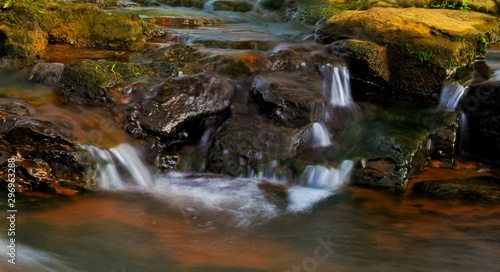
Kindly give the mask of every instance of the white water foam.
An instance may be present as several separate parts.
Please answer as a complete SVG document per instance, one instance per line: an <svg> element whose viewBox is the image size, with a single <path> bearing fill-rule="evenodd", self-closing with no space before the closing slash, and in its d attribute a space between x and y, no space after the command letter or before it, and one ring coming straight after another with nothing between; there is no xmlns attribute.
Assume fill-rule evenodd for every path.
<svg viewBox="0 0 500 272"><path fill-rule="evenodd" d="M84 146L85 149L89 151L97 163L97 167L96 172L98 180L98 188L104 190L123 190L130 186L142 188L146 189L151 187L153 183L153 179L148 169L143 162L137 150L129 144L122 144L107 151L106 150L91 146Z"/></svg>
<svg viewBox="0 0 500 272"><path fill-rule="evenodd" d="M459 102L466 92L468 88L463 86L456 82L452 82L447 84L443 86L441 93L439 105L439 109L441 109L449 111L455 111L456 107L457 107Z"/></svg>
<svg viewBox="0 0 500 272"><path fill-rule="evenodd" d="M179 207L183 207L190 210L210 210L218 212L222 212L230 215L234 224L238 227L246 227L255 222L261 222L276 217L279 213L278 207L273 203L269 202L264 194L259 187L259 182L253 179L202 176L194 177L184 173L170 173L155 180L155 185L151 190L153 194Z"/></svg>
<svg viewBox="0 0 500 272"><path fill-rule="evenodd" d="M323 77L323 92L330 106L335 107L350 107L354 105L351 94L350 81L350 77L348 68L344 66L334 66L330 64L320 66L320 70Z"/></svg>

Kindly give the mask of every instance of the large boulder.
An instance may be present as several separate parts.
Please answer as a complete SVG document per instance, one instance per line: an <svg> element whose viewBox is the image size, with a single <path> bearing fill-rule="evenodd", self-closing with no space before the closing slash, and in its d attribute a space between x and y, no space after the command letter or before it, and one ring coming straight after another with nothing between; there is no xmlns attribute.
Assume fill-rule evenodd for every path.
<svg viewBox="0 0 500 272"><path fill-rule="evenodd" d="M374 84L389 87L382 92L396 97L427 102L437 102L442 81L448 76L451 68L472 62L476 56L486 53L486 43L499 41L500 19L493 16L474 12L464 12L453 10L409 8L402 9L394 8L372 8L365 11L346 11L332 17L319 27L316 32L316 39L325 43L329 43L347 39L355 39L373 42L369 44L352 43L340 44L333 48L341 47L334 54L344 55L348 52L353 64L370 63L369 57L376 56L381 62L385 62L387 66L377 67L369 66L364 70L372 70L371 78L380 78ZM363 78L363 74L354 74L359 78ZM373 87L366 91L374 91ZM387 53L382 52L387 49Z"/></svg>
<svg viewBox="0 0 500 272"><path fill-rule="evenodd" d="M36 1L20 0L13 2L11 7L0 13L0 56L15 59L20 64L26 64L39 57L49 42L67 43L80 47L97 47L121 49L139 49L146 43L143 34L143 23L138 15L122 13L105 13L96 6L88 4L81 4L70 2Z"/></svg>
<svg viewBox="0 0 500 272"><path fill-rule="evenodd" d="M462 102L461 106L467 117L467 127L468 143L465 147L470 154L475 155L493 162L500 163L500 106L500 81L488 81L471 86L465 98Z"/></svg>

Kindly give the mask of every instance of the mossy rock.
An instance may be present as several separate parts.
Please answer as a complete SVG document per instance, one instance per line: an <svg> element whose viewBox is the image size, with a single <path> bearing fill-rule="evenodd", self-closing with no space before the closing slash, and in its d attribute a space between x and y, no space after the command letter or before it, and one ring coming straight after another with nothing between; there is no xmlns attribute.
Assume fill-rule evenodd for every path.
<svg viewBox="0 0 500 272"><path fill-rule="evenodd" d="M0 14L0 57L7 57L17 60L19 64L28 64L39 56L49 42L60 42L82 47L95 47L129 49L135 50L143 46L145 42L143 36L143 23L139 16L125 13L116 14L106 13L102 11L96 6L89 4L83 4L45 0L32 1L28 0L15 0L10 8Z"/></svg>
<svg viewBox="0 0 500 272"><path fill-rule="evenodd" d="M464 65L473 61L477 55L485 54L487 42L499 41L500 19L489 15L473 12L465 12L453 10L408 8L404 9L390 8L373 8L366 11L347 11L332 17L317 29L316 35L318 40L324 42L333 42L346 39L358 39L372 42L387 48L387 64L390 74L387 82L393 95L407 99L428 102L437 102L442 82L447 76L451 68ZM359 47L354 53L361 54L367 49Z"/></svg>

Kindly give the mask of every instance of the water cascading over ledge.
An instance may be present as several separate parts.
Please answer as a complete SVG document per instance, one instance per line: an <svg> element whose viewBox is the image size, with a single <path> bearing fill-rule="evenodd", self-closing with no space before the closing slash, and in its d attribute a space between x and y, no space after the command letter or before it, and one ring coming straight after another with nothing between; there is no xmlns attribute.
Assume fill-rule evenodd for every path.
<svg viewBox="0 0 500 272"><path fill-rule="evenodd" d="M345 66L326 64L319 67L323 77L323 93L328 103L332 107L349 107L353 106L353 102L351 94L349 69Z"/></svg>

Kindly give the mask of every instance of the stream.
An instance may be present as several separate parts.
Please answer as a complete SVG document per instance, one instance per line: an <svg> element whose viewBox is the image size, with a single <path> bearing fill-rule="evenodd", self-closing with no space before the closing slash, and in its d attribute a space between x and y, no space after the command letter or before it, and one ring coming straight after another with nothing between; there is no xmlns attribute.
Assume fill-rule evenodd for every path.
<svg viewBox="0 0 500 272"><path fill-rule="evenodd" d="M0 232L1 250L0 271L113 272L185 271L194 272L275 272L279 271L338 272L397 272L500 271L500 206L440 200L397 193L384 189L346 186L353 177L353 157L370 154L374 139L383 139L386 132L414 136L435 119L436 106L387 105L352 101L348 67L326 64L320 68L327 105L325 116L310 126L310 148L304 155L313 158L296 181L276 176L279 163L273 160L262 173L250 171L239 177L200 172L190 165L181 165L180 171L160 172L145 158L146 152L122 128L113 112L104 107L65 104L57 96L53 88L29 80L30 72L6 69L0 70L0 98L14 98L33 107L33 115L43 120L70 123L78 142L98 163L96 171L97 186L90 191L70 197L30 192L18 195L16 226L16 266L7 262L8 237L4 231ZM152 40L151 45L187 44L214 56L255 50L267 52L281 46L300 45L307 49L316 46L310 41L315 27L294 21L283 22L279 15L261 8L259 2L246 3L250 6L246 12L218 11L214 1L191 1L193 7L170 7L150 0L150 6L139 7L135 2L126 2L125 7L105 10L110 13L130 12L139 14L144 20L158 24L167 32L167 39ZM61 45L50 45L44 61L67 64L78 58L124 60L130 52L95 49L76 49ZM451 112L458 103L456 90L465 93L464 87L451 85L446 90L452 92L440 107ZM500 49L492 48L486 62L494 71L492 79L500 78ZM337 126L336 122L352 122L335 139L331 137ZM196 148L203 151L212 139L209 133L202 137ZM196 154L189 149L183 153L189 163ZM314 163L328 157L333 164L325 165ZM0 229L8 229L8 221L1 220ZM7 210L6 202L1 200L0 208ZM343 118L331 118L331 112Z"/></svg>

